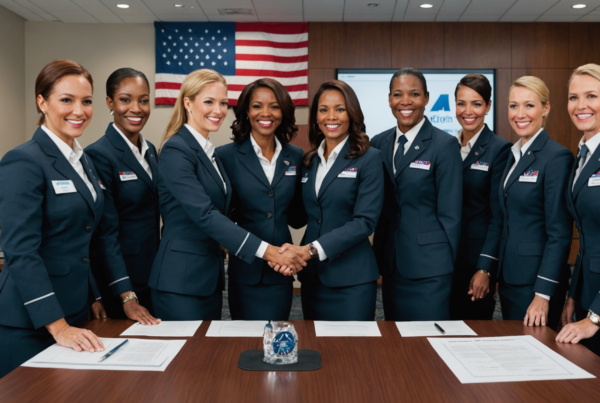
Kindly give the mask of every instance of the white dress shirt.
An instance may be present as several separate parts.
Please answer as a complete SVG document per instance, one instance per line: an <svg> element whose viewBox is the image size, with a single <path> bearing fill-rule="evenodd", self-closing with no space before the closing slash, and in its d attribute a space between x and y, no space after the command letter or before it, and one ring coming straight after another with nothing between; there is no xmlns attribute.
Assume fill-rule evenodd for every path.
<svg viewBox="0 0 600 403"><path fill-rule="evenodd" d="M465 146L462 146L462 142L463 130L460 130L457 136L458 141L461 146L460 153L461 151L461 156L463 161L466 159L471 150L478 139L478 138L485 127L486 126L483 126L480 131L479 131L469 140Z"/></svg>
<svg viewBox="0 0 600 403"><path fill-rule="evenodd" d="M425 121L424 117L417 125L412 128L406 133L402 133L398 127L396 127L396 134L394 146L394 151L392 160L393 162L394 176L396 173L396 168L394 160L395 160L395 156L399 146L399 141L398 143L399 138L403 135L406 137L407 141L404 145L403 150L403 156L409 150L413 142Z"/></svg>
<svg viewBox="0 0 600 403"><path fill-rule="evenodd" d="M573 189L578 178L580 174L587 162L588 162L600 143L600 136L597 134L585 143L585 136L583 136L579 143L578 149L581 150L581 148L584 144L587 146L588 150L585 160L580 160L578 168L577 168L573 182Z"/></svg>
<svg viewBox="0 0 600 403"><path fill-rule="evenodd" d="M250 137L253 148L258 158L269 183L271 184L274 176L277 160L280 154L282 147L277 137L274 136L276 148L274 154L270 162L262 153L262 150L258 144L255 140L253 135L251 133Z"/></svg>
<svg viewBox="0 0 600 403"><path fill-rule="evenodd" d="M325 177L333 165L348 140L348 135L344 140L333 149L329 155L327 161L325 160L324 156L326 143L325 140L322 141L317 151L319 158L319 164L317 168L315 183L315 190L317 197L321 186ZM314 241L313 244L318 252L320 261L327 259L327 255L318 241Z"/></svg>
<svg viewBox="0 0 600 403"><path fill-rule="evenodd" d="M213 157L214 155L215 148L211 141L203 136L187 123L186 122L185 127L187 128L197 141L209 159L212 163L215 169L222 181L225 192L227 194L227 189L221 173L215 158Z"/></svg>
<svg viewBox="0 0 600 403"><path fill-rule="evenodd" d="M150 166L148 162L145 158L145 155L149 148L146 142L141 133L139 133L139 140L142 146L140 152L139 148L135 145L121 132L117 126L113 123L114 129L119 133L133 153L135 157L142 167L150 177L152 180L152 172Z"/></svg>
<svg viewBox="0 0 600 403"><path fill-rule="evenodd" d="M77 140L73 138L73 148L72 148L51 131L43 124L41 127L56 145L67 160L84 182L92 194L94 202L97 200L97 195L93 185L88 176L80 160L83 155L83 150Z"/></svg>

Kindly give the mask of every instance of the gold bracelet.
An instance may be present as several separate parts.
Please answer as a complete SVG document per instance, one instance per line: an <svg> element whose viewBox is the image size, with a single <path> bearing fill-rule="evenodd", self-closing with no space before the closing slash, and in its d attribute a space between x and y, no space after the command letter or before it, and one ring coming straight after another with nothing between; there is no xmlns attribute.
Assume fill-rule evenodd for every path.
<svg viewBox="0 0 600 403"><path fill-rule="evenodd" d="M477 271L485 274L489 277L487 278L491 278L491 273L489 271L482 269L480 269Z"/></svg>

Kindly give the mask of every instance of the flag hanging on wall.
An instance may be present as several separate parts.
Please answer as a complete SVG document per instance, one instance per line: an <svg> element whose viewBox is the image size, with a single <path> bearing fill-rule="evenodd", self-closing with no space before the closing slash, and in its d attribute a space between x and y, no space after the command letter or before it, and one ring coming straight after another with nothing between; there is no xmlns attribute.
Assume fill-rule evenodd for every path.
<svg viewBox="0 0 600 403"><path fill-rule="evenodd" d="M187 74L197 69L210 68L222 74L228 83L228 91L229 105L237 105L237 100L244 87L257 79L267 77L275 79L282 83L288 91L295 105L308 105L308 23L262 23L176 22L155 22L156 52L155 105L174 105L182 83Z"/></svg>

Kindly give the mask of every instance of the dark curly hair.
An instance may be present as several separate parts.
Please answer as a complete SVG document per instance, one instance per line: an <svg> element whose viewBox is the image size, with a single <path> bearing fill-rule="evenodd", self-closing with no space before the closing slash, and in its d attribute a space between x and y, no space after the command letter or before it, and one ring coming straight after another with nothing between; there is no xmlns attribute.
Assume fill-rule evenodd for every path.
<svg viewBox="0 0 600 403"><path fill-rule="evenodd" d="M295 107L289 94L281 83L271 78L262 78L253 82L246 86L240 95L237 106L234 109L236 118L231 127L233 135L231 139L235 142L240 142L249 137L251 130L251 125L248 116L248 112L253 93L259 88L265 88L270 89L274 93L282 113L282 121L275 131L275 135L279 141L283 146L293 140L296 135L298 128L295 123Z"/></svg>
<svg viewBox="0 0 600 403"><path fill-rule="evenodd" d="M323 133L318 126L317 117L320 98L325 91L334 90L341 92L345 100L347 113L350 119L349 134L349 140L350 153L343 158L350 159L356 158L364 154L370 146L370 142L365 130L364 117L357 96L351 87L345 82L338 80L331 80L324 83L320 86L311 103L309 119L309 140L312 148L305 153L303 157L303 164L309 168L311 160L318 150L318 148L325 137Z"/></svg>

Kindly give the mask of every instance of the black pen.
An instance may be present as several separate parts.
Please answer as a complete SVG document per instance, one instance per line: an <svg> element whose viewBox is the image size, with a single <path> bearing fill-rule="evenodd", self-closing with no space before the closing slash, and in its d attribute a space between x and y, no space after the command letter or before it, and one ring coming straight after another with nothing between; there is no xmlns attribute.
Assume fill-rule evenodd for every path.
<svg viewBox="0 0 600 403"><path fill-rule="evenodd" d="M113 354L121 347L128 342L128 339L126 339L126 340L117 346L102 357L98 362L101 362L108 358Z"/></svg>
<svg viewBox="0 0 600 403"><path fill-rule="evenodd" d="M436 323L434 323L435 327L443 334L446 334L445 330L440 326Z"/></svg>

